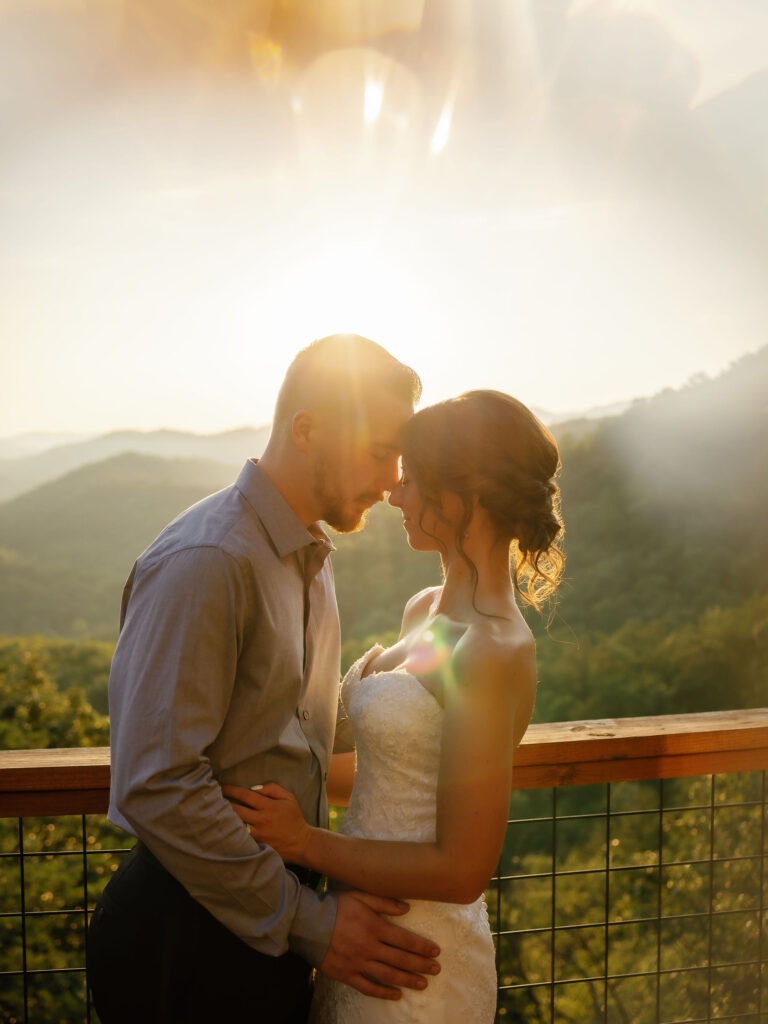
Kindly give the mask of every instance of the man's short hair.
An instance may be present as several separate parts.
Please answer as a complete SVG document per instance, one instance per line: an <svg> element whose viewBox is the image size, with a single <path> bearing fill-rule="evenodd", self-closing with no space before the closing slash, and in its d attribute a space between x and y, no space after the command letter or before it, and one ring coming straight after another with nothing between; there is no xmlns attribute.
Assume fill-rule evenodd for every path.
<svg viewBox="0 0 768 1024"><path fill-rule="evenodd" d="M364 337L352 334L335 334L316 340L297 354L289 367L279 392L274 415L274 427L285 428L297 411L304 409L330 413L342 423L353 422L370 394L384 390L412 405L420 399L422 388L420 378L412 368L400 362L383 347Z"/></svg>

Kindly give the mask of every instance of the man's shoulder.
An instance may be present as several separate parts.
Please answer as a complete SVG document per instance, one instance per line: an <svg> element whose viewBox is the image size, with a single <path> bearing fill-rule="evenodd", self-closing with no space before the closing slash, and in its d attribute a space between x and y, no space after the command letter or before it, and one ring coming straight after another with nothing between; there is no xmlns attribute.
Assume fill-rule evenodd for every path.
<svg viewBox="0 0 768 1024"><path fill-rule="evenodd" d="M170 522L139 558L139 564L146 568L173 555L196 550L217 550L238 562L249 563L264 557L269 546L262 524L252 508L244 501L236 485L232 484L222 490L208 496L186 509Z"/></svg>

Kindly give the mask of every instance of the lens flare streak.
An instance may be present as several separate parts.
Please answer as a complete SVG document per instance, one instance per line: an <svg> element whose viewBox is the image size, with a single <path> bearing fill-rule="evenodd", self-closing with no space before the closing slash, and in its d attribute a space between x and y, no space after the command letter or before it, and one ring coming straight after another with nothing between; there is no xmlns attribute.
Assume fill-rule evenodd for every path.
<svg viewBox="0 0 768 1024"><path fill-rule="evenodd" d="M364 95L364 119L367 124L373 124L378 119L381 112L383 100L383 84L379 81L369 79L366 83Z"/></svg>
<svg viewBox="0 0 768 1024"><path fill-rule="evenodd" d="M444 107L433 134L430 146L430 150L433 155L439 154L445 147L450 136L451 127L453 112L453 100L451 99Z"/></svg>

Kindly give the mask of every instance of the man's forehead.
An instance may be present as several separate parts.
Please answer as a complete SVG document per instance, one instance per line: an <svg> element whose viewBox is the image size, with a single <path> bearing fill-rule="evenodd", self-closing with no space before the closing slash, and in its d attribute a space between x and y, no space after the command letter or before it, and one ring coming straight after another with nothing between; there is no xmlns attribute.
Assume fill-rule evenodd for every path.
<svg viewBox="0 0 768 1024"><path fill-rule="evenodd" d="M379 436L385 441L391 438L392 434L399 431L403 424L413 416L413 407L410 401L386 393L382 393L368 398L364 405L364 414L370 434L374 436Z"/></svg>
<svg viewBox="0 0 768 1024"><path fill-rule="evenodd" d="M368 442L370 446L383 451L398 454L401 450L400 436L403 425L413 416L413 409L410 404L401 401L386 410L381 410L378 416L374 411L369 415L365 429L368 435Z"/></svg>
<svg viewBox="0 0 768 1024"><path fill-rule="evenodd" d="M385 393L361 396L350 411L351 415L338 420L339 440L369 449L373 448L384 453L400 454L400 435L402 427L413 416L413 407L409 400Z"/></svg>

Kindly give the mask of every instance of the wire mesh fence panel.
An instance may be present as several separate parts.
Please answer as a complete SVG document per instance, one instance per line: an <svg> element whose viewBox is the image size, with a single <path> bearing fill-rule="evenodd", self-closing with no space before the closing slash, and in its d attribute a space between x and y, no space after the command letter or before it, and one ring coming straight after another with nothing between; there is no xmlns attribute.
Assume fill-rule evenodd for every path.
<svg viewBox="0 0 768 1024"><path fill-rule="evenodd" d="M513 794L506 842L493 891L498 913L491 918L497 941L499 980L498 1021L539 1021L556 1024L597 1021L607 1024L672 1024L699 1021L768 1024L768 871L768 819L765 772L742 773L552 789L532 802L529 793Z"/></svg>
<svg viewBox="0 0 768 1024"><path fill-rule="evenodd" d="M485 893L497 954L499 992L496 1024L517 1021L527 1024L768 1024L768 816L765 771L519 791L512 795L509 823L497 873ZM99 1024L88 995L85 971L85 942L90 911L134 840L96 814L0 819L0 1024Z"/></svg>

